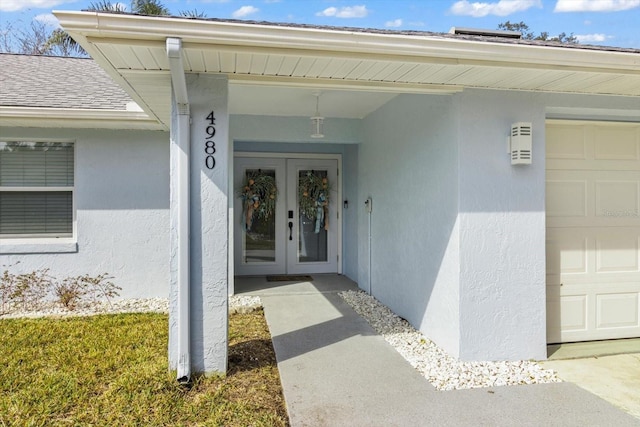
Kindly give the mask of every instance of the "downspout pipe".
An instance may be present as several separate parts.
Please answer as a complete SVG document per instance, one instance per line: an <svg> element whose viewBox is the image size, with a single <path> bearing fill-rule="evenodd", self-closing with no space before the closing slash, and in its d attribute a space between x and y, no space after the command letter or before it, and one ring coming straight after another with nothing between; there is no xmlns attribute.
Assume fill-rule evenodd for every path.
<svg viewBox="0 0 640 427"><path fill-rule="evenodd" d="M191 382L190 327L190 197L190 112L186 81L182 57L182 44L180 38L166 38L166 46L174 97L177 111L177 128L175 132L175 142L179 149L179 155L176 172L178 182L176 186L178 210L177 215L177 236L178 254L177 271L178 291L177 318L178 352L177 381L185 386Z"/></svg>

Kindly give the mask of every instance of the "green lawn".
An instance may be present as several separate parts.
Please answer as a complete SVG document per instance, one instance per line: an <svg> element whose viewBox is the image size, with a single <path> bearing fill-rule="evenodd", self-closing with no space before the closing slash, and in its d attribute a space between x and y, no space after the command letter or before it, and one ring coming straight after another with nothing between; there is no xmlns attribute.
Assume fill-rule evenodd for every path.
<svg viewBox="0 0 640 427"><path fill-rule="evenodd" d="M277 368L268 330L261 310L247 314L234 314L230 318L229 374L223 378L198 378L190 391L178 385L174 374L169 372L167 363L168 317L162 314L126 314L56 319L0 319L0 426L40 426L65 425L128 426L141 425L284 426L288 425Z"/></svg>

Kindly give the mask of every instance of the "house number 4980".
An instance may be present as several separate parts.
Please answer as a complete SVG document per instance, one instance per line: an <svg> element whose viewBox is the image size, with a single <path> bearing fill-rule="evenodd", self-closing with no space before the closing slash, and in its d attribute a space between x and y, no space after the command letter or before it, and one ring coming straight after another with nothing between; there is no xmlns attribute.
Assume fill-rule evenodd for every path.
<svg viewBox="0 0 640 427"><path fill-rule="evenodd" d="M205 162L205 166L209 169L213 169L215 166L215 160L214 155L216 151L215 147L215 143L213 140L216 132L215 125L215 120L214 111L212 111L207 115L206 120L207 120L205 132L206 132L205 144L205 148L204 150L206 155Z"/></svg>

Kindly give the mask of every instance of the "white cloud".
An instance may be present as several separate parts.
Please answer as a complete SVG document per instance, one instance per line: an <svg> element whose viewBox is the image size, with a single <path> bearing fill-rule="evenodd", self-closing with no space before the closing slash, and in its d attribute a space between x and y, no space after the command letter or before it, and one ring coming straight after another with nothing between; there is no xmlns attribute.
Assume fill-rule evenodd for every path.
<svg viewBox="0 0 640 427"><path fill-rule="evenodd" d="M48 13L46 14L40 14L33 17L34 20L42 23L49 26L54 27L59 27L59 23L58 19L52 14Z"/></svg>
<svg viewBox="0 0 640 427"><path fill-rule="evenodd" d="M402 26L403 22L403 20L401 19L394 19L396 20L388 21L385 23L385 27L391 27L396 28Z"/></svg>
<svg viewBox="0 0 640 427"><path fill-rule="evenodd" d="M355 6L350 6L338 8L334 7L330 7L320 12L316 12L316 16L321 16L343 18L362 18L367 16L369 12L364 5L359 5Z"/></svg>
<svg viewBox="0 0 640 427"><path fill-rule="evenodd" d="M49 9L58 5L66 3L72 3L77 0L2 0L0 3L0 11L7 12L14 12L32 8L35 9Z"/></svg>
<svg viewBox="0 0 640 427"><path fill-rule="evenodd" d="M581 44L582 43L593 43L604 42L613 38L615 37L608 35L607 35L600 33L594 33L596 34L575 35L575 36Z"/></svg>
<svg viewBox="0 0 640 427"><path fill-rule="evenodd" d="M640 7L640 0L558 0L555 7L554 12L613 12L627 10Z"/></svg>
<svg viewBox="0 0 640 427"><path fill-rule="evenodd" d="M242 6L237 10L232 13L232 17L235 18L242 18L252 14L258 13L259 9L253 6Z"/></svg>
<svg viewBox="0 0 640 427"><path fill-rule="evenodd" d="M533 7L543 8L541 0L501 0L492 3L488 2L470 2L467 0L460 0L453 4L449 11L455 15L462 15L476 17L483 17L488 15L505 16L518 12L525 11Z"/></svg>

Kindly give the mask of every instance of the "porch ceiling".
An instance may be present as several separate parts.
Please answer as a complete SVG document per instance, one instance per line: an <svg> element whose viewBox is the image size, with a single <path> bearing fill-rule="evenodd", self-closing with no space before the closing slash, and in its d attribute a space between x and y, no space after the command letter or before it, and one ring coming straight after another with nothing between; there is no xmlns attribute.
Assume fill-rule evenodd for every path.
<svg viewBox="0 0 640 427"><path fill-rule="evenodd" d="M167 126L170 112L170 79L165 44L166 37L180 37L183 42L183 61L186 72L226 74L230 80L230 113L235 114L302 116L313 114L315 107L312 91L321 89L321 113L329 117L361 118L378 108L398 93L452 93L468 88L481 88L570 93L640 96L640 55L636 52L610 51L472 41L429 36L341 31L327 29L261 25L245 23L83 12L55 12L61 24L90 54L149 113Z"/></svg>

